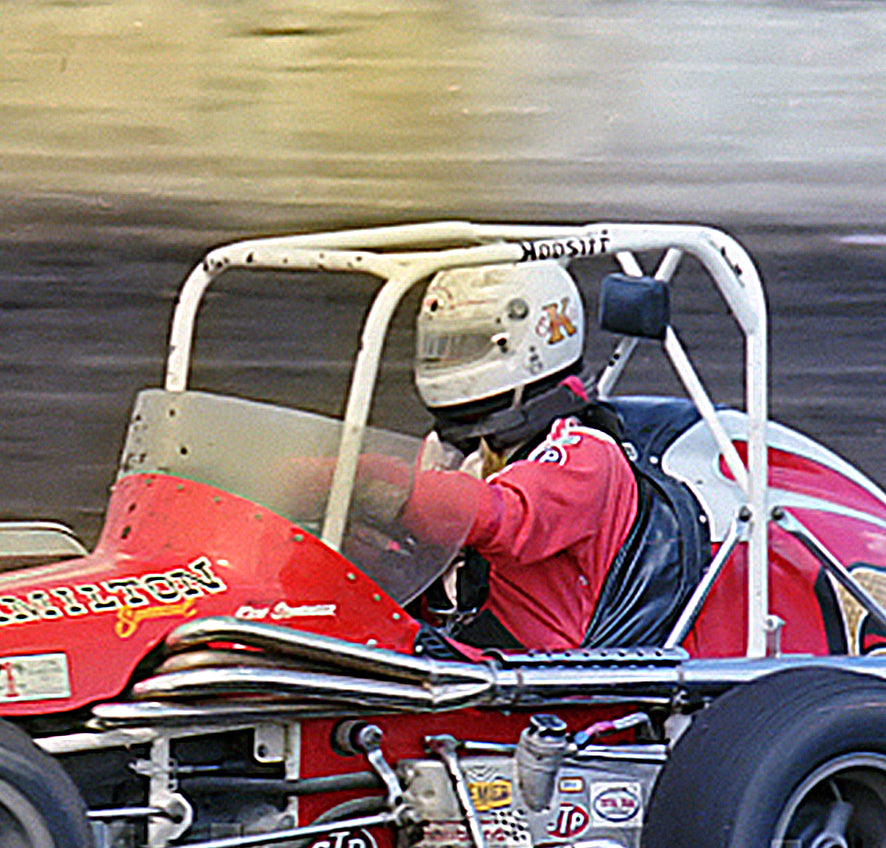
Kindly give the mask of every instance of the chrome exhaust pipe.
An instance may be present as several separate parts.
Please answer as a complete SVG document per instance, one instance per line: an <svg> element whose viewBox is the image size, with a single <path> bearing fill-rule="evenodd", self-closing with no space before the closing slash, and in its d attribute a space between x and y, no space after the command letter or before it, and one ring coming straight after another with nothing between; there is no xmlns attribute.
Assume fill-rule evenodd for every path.
<svg viewBox="0 0 886 848"><path fill-rule="evenodd" d="M466 683L470 681L487 682L490 676L486 665L463 662L440 661L381 648L375 648L276 625L245 621L232 617L217 616L201 618L182 624L170 633L164 642L169 652L179 652L210 643L226 642L240 644L278 654L317 666L401 680L428 683L457 680Z"/></svg>
<svg viewBox="0 0 886 848"><path fill-rule="evenodd" d="M176 652L219 640L265 648L271 664L230 665L237 651L226 652L222 666L202 667L208 656L195 666L156 675L133 686L134 702L98 705L92 711L100 726L145 726L182 723L213 724L221 717L243 721L245 716L357 716L396 712L441 712L472 707L503 709L533 709L620 703L669 706L679 695L698 701L784 669L802 666L836 667L886 679L886 663L873 657L836 657L786 656L780 658L695 660L679 649L576 651L559 654L498 655L485 664L445 662L363 646L268 625L216 618L195 621L179 627L169 638L169 644ZM273 654L312 664L327 663L334 670L348 669L350 675L273 665Z"/></svg>
<svg viewBox="0 0 886 848"><path fill-rule="evenodd" d="M383 711L442 711L481 704L489 700L494 680L487 669L485 681L428 685L334 675L280 668L242 667L199 668L158 675L135 684L131 692L136 700L171 700L248 696L273 701L284 700L292 704L305 704L315 702L340 704L344 707L355 709L374 707Z"/></svg>

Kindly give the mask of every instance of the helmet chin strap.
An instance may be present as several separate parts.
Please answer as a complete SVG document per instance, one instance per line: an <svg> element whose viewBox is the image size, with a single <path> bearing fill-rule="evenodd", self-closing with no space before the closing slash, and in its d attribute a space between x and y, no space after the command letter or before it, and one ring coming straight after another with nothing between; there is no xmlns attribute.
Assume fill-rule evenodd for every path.
<svg viewBox="0 0 886 848"><path fill-rule="evenodd" d="M589 399L582 397L567 384L562 383L522 403L515 397L516 405L488 414L478 421L467 424L452 424L437 420L436 428L442 439L456 445L462 444L483 437L491 449L499 453L517 445L536 435L551 424L555 419L578 413L589 404Z"/></svg>

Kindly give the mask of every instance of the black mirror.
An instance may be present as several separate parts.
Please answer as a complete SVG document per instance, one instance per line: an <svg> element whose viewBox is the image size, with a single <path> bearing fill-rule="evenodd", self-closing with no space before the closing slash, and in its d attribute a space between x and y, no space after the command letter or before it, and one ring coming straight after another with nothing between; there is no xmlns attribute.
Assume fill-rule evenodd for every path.
<svg viewBox="0 0 886 848"><path fill-rule="evenodd" d="M601 289L598 314L601 329L624 335L663 340L670 318L669 285L664 282L648 276L637 277L614 272L604 278Z"/></svg>

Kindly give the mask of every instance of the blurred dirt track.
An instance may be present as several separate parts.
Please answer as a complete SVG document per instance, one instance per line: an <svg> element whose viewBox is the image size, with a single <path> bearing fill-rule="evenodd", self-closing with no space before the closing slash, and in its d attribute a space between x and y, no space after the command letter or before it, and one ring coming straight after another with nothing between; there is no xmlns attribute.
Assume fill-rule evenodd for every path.
<svg viewBox="0 0 886 848"><path fill-rule="evenodd" d="M4 3L0 20L0 392L0 517L60 518L94 541L136 388L161 383L169 317L178 285L206 249L222 241L262 234L451 217L499 221L692 220L725 228L746 245L761 267L771 307L773 416L820 439L886 485L886 213L886 99L886 5L879 3L722 2L629 0L621 3L407 0L236 3L231 0ZM280 281L261 288L242 278L210 295L202 320L195 379L204 386L338 411L365 299L337 284L332 299L314 292L301 301ZM717 401L736 402L735 344L707 357L704 344L719 341L723 307L705 299L690 304L677 323ZM376 420L420 431L427 423L416 403L399 400L409 382L408 304L389 353ZM651 350L639 357L632 386L641 392L660 388ZM328 323L317 323L315 305L330 308Z"/></svg>

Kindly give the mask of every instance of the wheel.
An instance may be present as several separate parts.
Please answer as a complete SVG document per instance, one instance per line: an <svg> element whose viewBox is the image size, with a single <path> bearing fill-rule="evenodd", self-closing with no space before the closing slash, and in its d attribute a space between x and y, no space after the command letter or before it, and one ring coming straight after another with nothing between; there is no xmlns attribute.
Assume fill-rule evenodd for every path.
<svg viewBox="0 0 886 848"><path fill-rule="evenodd" d="M61 766L37 748L24 732L12 725L0 721L0 847L5 848L91 848L93 842L84 804L76 788Z"/></svg>
<svg viewBox="0 0 886 848"><path fill-rule="evenodd" d="M884 848L886 844L886 684L876 679L831 669L804 668L781 672L729 691L700 713L678 741L653 790L642 835L642 848Z"/></svg>

